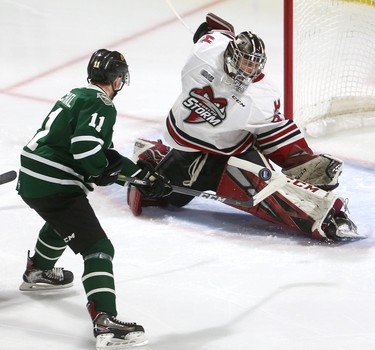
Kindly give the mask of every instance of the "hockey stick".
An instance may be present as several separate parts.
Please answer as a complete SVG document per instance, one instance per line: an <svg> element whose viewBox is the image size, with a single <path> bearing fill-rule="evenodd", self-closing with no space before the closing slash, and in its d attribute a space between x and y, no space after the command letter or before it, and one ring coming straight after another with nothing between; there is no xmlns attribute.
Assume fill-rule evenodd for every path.
<svg viewBox="0 0 375 350"><path fill-rule="evenodd" d="M208 192L191 189L174 185L171 185L173 193L174 192L191 196L214 200L223 203L233 205L246 207L250 207L254 206L253 197L248 200L238 200L222 196L218 196L214 194ZM118 178L119 181L127 182L131 184L143 186L149 186L150 182L146 180L142 180L132 177L128 177L121 175Z"/></svg>
<svg viewBox="0 0 375 350"><path fill-rule="evenodd" d="M194 32L186 23L178 13L172 4L170 0L165 0L165 1L170 9L174 14L176 17L185 27L187 29L193 34L194 34Z"/></svg>
<svg viewBox="0 0 375 350"><path fill-rule="evenodd" d="M230 205L246 207L248 208L256 205L282 187L287 181L286 176L273 171L271 171L271 178L268 180L268 184L263 189L253 196L252 196L247 200L240 200L223 196L221 196L207 192L179 186L171 185L173 192L213 200ZM240 159L231 157L227 165L231 165L234 169L239 168L252 172L256 171L258 174L265 169L264 167L250 163ZM118 179L121 181L127 182L136 185L149 186L150 182L146 180L142 180L132 177L127 177L121 174Z"/></svg>
<svg viewBox="0 0 375 350"><path fill-rule="evenodd" d="M2 174L0 174L0 185L13 181L15 178L16 180L17 175L16 171L12 170L13 171L9 171Z"/></svg>

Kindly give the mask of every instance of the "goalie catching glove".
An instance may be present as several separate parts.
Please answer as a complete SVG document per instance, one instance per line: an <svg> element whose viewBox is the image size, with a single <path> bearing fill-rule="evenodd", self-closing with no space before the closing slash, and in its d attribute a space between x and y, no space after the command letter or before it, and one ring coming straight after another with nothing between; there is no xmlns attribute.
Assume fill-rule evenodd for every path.
<svg viewBox="0 0 375 350"><path fill-rule="evenodd" d="M213 30L217 30L224 31L228 32L234 35L235 31L233 25L216 15L212 13L208 13L206 16L206 21L200 24L193 36L193 42L194 44L198 42L200 38L207 34L209 32Z"/></svg>
<svg viewBox="0 0 375 350"><path fill-rule="evenodd" d="M282 172L286 175L305 182L320 188L326 191L330 191L338 187L338 179L342 171L344 163L340 159L324 154L316 156L315 157L304 163L291 168L283 169Z"/></svg>
<svg viewBox="0 0 375 350"><path fill-rule="evenodd" d="M167 180L164 176L160 174L146 161L142 160L138 160L137 165L142 169L136 175L137 178L141 180L146 180L151 184L147 185L141 185L139 186L135 185L144 196L148 198L158 198L168 196L172 191L172 187L169 180Z"/></svg>

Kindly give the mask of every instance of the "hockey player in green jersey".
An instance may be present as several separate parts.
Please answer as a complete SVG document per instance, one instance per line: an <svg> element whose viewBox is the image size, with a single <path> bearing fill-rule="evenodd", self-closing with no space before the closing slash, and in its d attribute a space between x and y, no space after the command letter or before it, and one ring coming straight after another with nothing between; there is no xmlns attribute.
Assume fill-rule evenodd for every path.
<svg viewBox="0 0 375 350"><path fill-rule="evenodd" d="M73 89L55 104L35 135L22 150L21 161L17 190L22 199L44 219L45 223L39 233L33 256L28 255L27 264L20 290L27 291L71 287L73 280L73 273L61 268L56 268L55 264L68 245L76 254L81 253L84 263L84 269L82 280L88 301L87 307L93 322L94 332L98 348L102 348L114 342L117 349L131 345L139 345L147 343L143 327L134 323L125 323L117 320L115 288L112 265L114 248L100 224L87 198L87 194L94 189L94 185L105 186L116 182L119 174L152 180L152 185L141 189L154 197L162 196L170 193L170 187L165 179L151 169L137 165L112 148L112 135L117 113L112 100L125 84L129 84L129 74L127 62L120 52L101 49L93 54L88 64L88 87Z"/></svg>

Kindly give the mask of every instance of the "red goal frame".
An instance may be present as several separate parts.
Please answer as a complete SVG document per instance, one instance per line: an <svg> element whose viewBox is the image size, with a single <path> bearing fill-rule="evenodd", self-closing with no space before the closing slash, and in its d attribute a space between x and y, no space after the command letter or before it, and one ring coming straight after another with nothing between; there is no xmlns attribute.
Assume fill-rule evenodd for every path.
<svg viewBox="0 0 375 350"><path fill-rule="evenodd" d="M293 0L284 0L284 16L283 14L284 22L284 53L283 57L284 61L284 115L289 119L293 119Z"/></svg>

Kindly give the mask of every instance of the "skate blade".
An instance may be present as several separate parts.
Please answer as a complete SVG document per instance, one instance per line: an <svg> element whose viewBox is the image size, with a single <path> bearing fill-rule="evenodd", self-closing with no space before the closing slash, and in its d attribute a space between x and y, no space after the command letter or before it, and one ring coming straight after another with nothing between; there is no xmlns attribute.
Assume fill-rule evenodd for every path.
<svg viewBox="0 0 375 350"><path fill-rule="evenodd" d="M356 232L357 231L339 231L341 232L337 232L337 234L340 238L342 240L350 240L365 239L369 237L365 234Z"/></svg>
<svg viewBox="0 0 375 350"><path fill-rule="evenodd" d="M48 290L63 289L71 287L74 284L72 283L71 283L63 285L56 285L41 283L34 283L24 282L19 286L19 290L24 291L39 291Z"/></svg>
<svg viewBox="0 0 375 350"><path fill-rule="evenodd" d="M147 344L148 340L143 332L133 332L126 335L125 339L113 338L114 334L112 333L105 334L101 334L96 337L96 349L99 350L125 349L132 347L139 347Z"/></svg>

